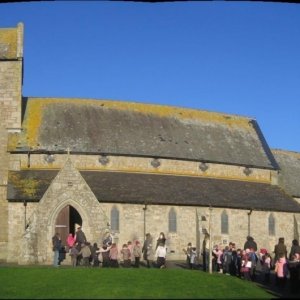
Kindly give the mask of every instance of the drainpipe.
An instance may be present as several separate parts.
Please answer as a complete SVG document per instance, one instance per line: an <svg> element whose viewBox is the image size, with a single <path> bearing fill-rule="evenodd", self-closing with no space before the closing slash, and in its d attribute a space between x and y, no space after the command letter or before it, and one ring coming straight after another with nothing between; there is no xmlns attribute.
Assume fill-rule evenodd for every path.
<svg viewBox="0 0 300 300"><path fill-rule="evenodd" d="M208 257L209 261L209 273L212 274L212 233L213 235L212 228L212 211L213 209L211 205L209 208L209 253Z"/></svg>
<svg viewBox="0 0 300 300"><path fill-rule="evenodd" d="M247 213L248 217L248 236L250 236L250 218L252 213L252 209L249 209L251 210Z"/></svg>
<svg viewBox="0 0 300 300"><path fill-rule="evenodd" d="M143 208L144 214L144 240L145 242L146 228L146 216L147 204L145 203Z"/></svg>
<svg viewBox="0 0 300 300"><path fill-rule="evenodd" d="M23 201L24 209L24 227L25 231L27 227L27 218L26 214L27 206L27 201L25 200Z"/></svg>

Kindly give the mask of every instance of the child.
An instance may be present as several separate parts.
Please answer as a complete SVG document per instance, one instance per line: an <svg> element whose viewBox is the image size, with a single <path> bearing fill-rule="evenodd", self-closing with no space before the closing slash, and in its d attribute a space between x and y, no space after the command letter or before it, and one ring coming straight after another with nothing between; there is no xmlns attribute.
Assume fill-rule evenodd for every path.
<svg viewBox="0 0 300 300"><path fill-rule="evenodd" d="M131 241L128 241L127 244L128 248L130 252L130 258L132 261L133 257L133 246Z"/></svg>
<svg viewBox="0 0 300 300"><path fill-rule="evenodd" d="M69 234L66 241L67 241L67 245L70 250L75 243L75 238L74 238L72 233L69 233Z"/></svg>
<svg viewBox="0 0 300 300"><path fill-rule="evenodd" d="M82 255L83 260L83 264L85 267L89 267L90 265L90 260L91 252L90 248L88 244L88 242L86 242L81 244L81 249L79 253L79 255Z"/></svg>
<svg viewBox="0 0 300 300"><path fill-rule="evenodd" d="M192 269L191 258L192 244L193 243L189 242L186 249L183 249L183 250L186 255L186 260L188 268Z"/></svg>
<svg viewBox="0 0 300 300"><path fill-rule="evenodd" d="M266 252L266 253L263 254L261 262L262 266L262 272L264 275L264 281L265 283L269 283L270 281L271 262L271 259L272 261L270 254Z"/></svg>
<svg viewBox="0 0 300 300"><path fill-rule="evenodd" d="M165 244L162 242L160 242L157 247L155 255L157 258L157 267L160 268L165 268L166 266L165 267L166 258L166 254L167 250Z"/></svg>
<svg viewBox="0 0 300 300"><path fill-rule="evenodd" d="M98 253L102 256L102 267L107 268L105 267L110 267L110 259L109 255L111 247L110 245L109 248L106 244L102 246L97 252Z"/></svg>
<svg viewBox="0 0 300 300"><path fill-rule="evenodd" d="M93 267L99 267L100 263L99 258L99 254L98 250L101 250L98 247L97 243L94 243L92 249L92 261Z"/></svg>
<svg viewBox="0 0 300 300"><path fill-rule="evenodd" d="M116 243L112 243L109 253L110 262L110 266L114 268L118 268L119 267L118 258L118 249Z"/></svg>
<svg viewBox="0 0 300 300"><path fill-rule="evenodd" d="M242 251L241 269L240 274L241 272L241 277L248 281L252 280L251 279L250 274L250 268L249 264L248 264L250 260L249 255L250 249L246 248L248 249Z"/></svg>
<svg viewBox="0 0 300 300"><path fill-rule="evenodd" d="M79 253L78 249L76 248L75 244L73 244L70 250L69 254L71 257L71 265L74 267L76 267L77 263L77 257Z"/></svg>
<svg viewBox="0 0 300 300"><path fill-rule="evenodd" d="M279 288L282 289L285 287L287 276L288 271L287 262L285 255L285 253L281 253L279 256L279 257L275 264L276 283Z"/></svg>
<svg viewBox="0 0 300 300"><path fill-rule="evenodd" d="M142 249L139 241L136 241L134 246L133 249L133 255L135 259L135 265L133 265L137 268L139 268L140 264L140 259L142 255Z"/></svg>
<svg viewBox="0 0 300 300"><path fill-rule="evenodd" d="M123 246L120 252L121 252L123 259L123 266L126 268L131 267L131 258L130 260L131 254L129 248L128 250L128 246L127 244L123 244Z"/></svg>
<svg viewBox="0 0 300 300"><path fill-rule="evenodd" d="M217 264L216 271L218 271L219 273L223 273L223 253L222 249L220 245L216 245L213 250L213 252L216 257L216 266Z"/></svg>
<svg viewBox="0 0 300 300"><path fill-rule="evenodd" d="M192 247L191 253L190 257L191 269L194 269L195 271L197 264L197 256L196 247Z"/></svg>

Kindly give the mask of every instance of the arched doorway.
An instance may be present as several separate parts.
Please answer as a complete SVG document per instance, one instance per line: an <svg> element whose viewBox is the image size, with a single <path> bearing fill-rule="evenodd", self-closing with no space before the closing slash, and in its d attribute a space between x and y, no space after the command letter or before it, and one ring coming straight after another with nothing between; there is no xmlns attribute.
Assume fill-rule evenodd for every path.
<svg viewBox="0 0 300 300"><path fill-rule="evenodd" d="M72 206L71 205L67 205L60 211L56 219L55 228L55 232L57 232L60 234L63 246L64 245L66 245L66 240L69 233L75 234L76 228L78 226L82 226L82 219L80 215L76 209Z"/></svg>

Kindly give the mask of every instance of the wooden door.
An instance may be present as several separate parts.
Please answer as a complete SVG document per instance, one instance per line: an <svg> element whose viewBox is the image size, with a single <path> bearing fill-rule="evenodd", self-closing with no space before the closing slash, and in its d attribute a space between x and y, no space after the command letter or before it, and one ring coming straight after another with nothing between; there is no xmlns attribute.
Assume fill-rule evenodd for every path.
<svg viewBox="0 0 300 300"><path fill-rule="evenodd" d="M62 245L66 246L66 240L70 231L69 225L70 223L70 206L68 205L61 210L57 217L55 227L55 232L57 232L60 234L62 242Z"/></svg>

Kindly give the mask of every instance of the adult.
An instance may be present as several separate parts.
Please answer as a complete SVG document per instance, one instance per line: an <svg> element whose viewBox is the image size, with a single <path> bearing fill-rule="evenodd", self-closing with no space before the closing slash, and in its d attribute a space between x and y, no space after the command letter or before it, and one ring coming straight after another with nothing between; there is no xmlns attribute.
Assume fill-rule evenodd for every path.
<svg viewBox="0 0 300 300"><path fill-rule="evenodd" d="M274 250L275 256L274 261L275 263L280 259L278 258L283 257L287 258L287 248L285 244L285 241L283 237L280 237L277 244L275 245Z"/></svg>
<svg viewBox="0 0 300 300"><path fill-rule="evenodd" d="M80 245L85 244L87 241L85 234L82 230L81 226L80 225L77 229L76 233L75 234L75 242L79 244Z"/></svg>
<svg viewBox="0 0 300 300"><path fill-rule="evenodd" d="M252 236L247 236L246 241L244 245L244 250L249 249L251 249L252 248L256 253L257 249L257 244Z"/></svg>
<svg viewBox="0 0 300 300"><path fill-rule="evenodd" d="M202 255L203 271L209 271L209 262L210 258L209 241L209 237L206 233L202 243L202 251L201 253Z"/></svg>
<svg viewBox="0 0 300 300"><path fill-rule="evenodd" d="M297 253L296 252L288 262L289 277L290 287L290 291L292 294L296 294L299 293L299 283L300 265L299 254Z"/></svg>
<svg viewBox="0 0 300 300"><path fill-rule="evenodd" d="M163 232L160 232L159 237L157 240L156 247L155 249L157 249L159 245L160 244L166 245L165 244L166 240L165 235Z"/></svg>
<svg viewBox="0 0 300 300"><path fill-rule="evenodd" d="M86 244L87 242L87 240L85 234L82 230L81 226L79 226L75 234L75 239L76 247L79 252L79 255L77 257L77 265L81 265L83 257L81 250L82 246Z"/></svg>
<svg viewBox="0 0 300 300"><path fill-rule="evenodd" d="M59 265L59 255L61 248L61 241L60 234L57 232L52 238L52 243L54 254L53 261L53 265L54 267L58 267Z"/></svg>
<svg viewBox="0 0 300 300"><path fill-rule="evenodd" d="M146 262L147 263L147 267L150 268L150 261L149 259L151 254L152 246L152 237L150 233L148 233L146 234L146 238L145 240L142 248L143 258Z"/></svg>
<svg viewBox="0 0 300 300"><path fill-rule="evenodd" d="M112 245L113 239L111 234L109 230L107 229L106 229L104 234L102 244L108 246L106 247L110 247Z"/></svg>
<svg viewBox="0 0 300 300"><path fill-rule="evenodd" d="M300 248L299 243L297 239L295 239L292 241L292 245L289 256L289 260L293 260L294 257L296 253L300 255Z"/></svg>

